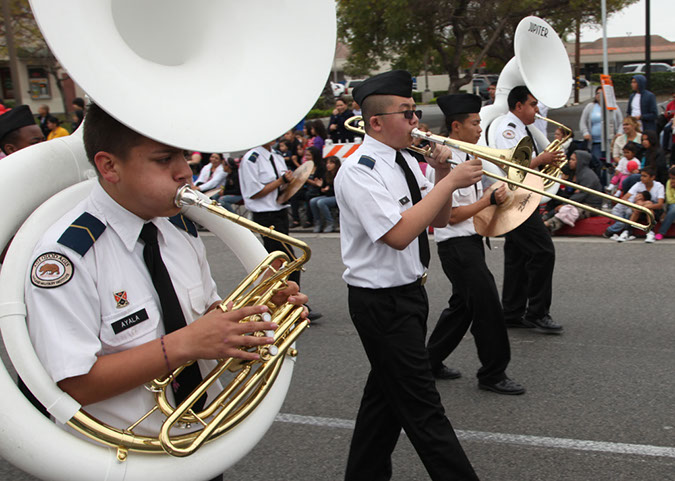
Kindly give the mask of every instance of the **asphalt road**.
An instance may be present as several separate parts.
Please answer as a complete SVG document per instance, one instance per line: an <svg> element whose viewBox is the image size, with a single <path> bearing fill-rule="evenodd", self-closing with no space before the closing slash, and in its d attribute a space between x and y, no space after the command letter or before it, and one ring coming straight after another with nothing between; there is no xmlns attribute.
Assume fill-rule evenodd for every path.
<svg viewBox="0 0 675 481"><path fill-rule="evenodd" d="M527 330L510 330L512 358L508 373L527 387L526 395L510 397L478 390L474 374L479 366L472 337L469 333L447 363L463 371L462 379L437 383L446 411L482 481L654 481L675 480L675 324L673 320L673 300L675 240L646 244L638 240L621 244L598 238L555 238L557 255L552 316L566 328L562 336L547 336ZM297 343L300 352L290 389L278 419L253 452L225 472L225 480L335 481L342 479L354 419L369 366L349 316L337 234L295 234L311 246L313 255L302 278L303 289L311 296L311 305L325 315ZM244 277L244 271L215 237L204 236L214 274L223 295ZM402 434L394 454L394 481L428 480L428 476L407 438ZM430 330L449 297L449 286L433 249L428 289L430 301ZM502 282L503 241L496 238L486 256L499 286ZM0 480L34 480L0 459Z"/></svg>

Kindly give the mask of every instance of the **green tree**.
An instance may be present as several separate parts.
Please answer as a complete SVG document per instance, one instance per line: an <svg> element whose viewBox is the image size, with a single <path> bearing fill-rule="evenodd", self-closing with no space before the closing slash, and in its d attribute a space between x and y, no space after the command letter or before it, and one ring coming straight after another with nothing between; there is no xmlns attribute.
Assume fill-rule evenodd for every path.
<svg viewBox="0 0 675 481"><path fill-rule="evenodd" d="M390 63L393 68L404 68L417 75L427 69L431 73L447 73L450 79L448 91L453 92L469 82L479 66L485 61L491 71L498 72L513 55L513 38L516 27L520 20L529 15L536 15L550 22L561 37L572 30L578 18L583 24L598 24L600 16L600 3L583 0L387 0L338 0L339 37L349 46L351 53L346 70L347 75L364 76L375 70L379 63ZM607 0L608 13L615 12L639 0Z"/></svg>
<svg viewBox="0 0 675 481"><path fill-rule="evenodd" d="M56 86L60 93L64 103L64 111L68 110L65 100L61 66L49 48L37 25L27 0L10 0L11 26L18 57L24 60L29 60L40 66L44 66L48 72L56 79ZM0 58L7 58L8 54L4 18L0 18Z"/></svg>

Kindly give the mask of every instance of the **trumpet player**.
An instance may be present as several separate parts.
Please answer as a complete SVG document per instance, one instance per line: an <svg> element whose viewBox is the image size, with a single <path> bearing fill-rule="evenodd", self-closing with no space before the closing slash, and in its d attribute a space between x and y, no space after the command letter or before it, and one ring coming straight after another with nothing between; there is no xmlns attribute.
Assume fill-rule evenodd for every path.
<svg viewBox="0 0 675 481"><path fill-rule="evenodd" d="M550 308L552 300L552 285L555 262L555 250L551 237L539 213L535 210L531 216L516 228L506 234L504 250L505 260L502 302L506 324L511 327L533 328L540 332L548 334L560 334L563 330L562 326L553 321L550 315ZM510 92L507 99L509 111L497 125L491 125L489 129L495 129L495 147L502 149L514 147L525 136L532 136L530 129L538 112L537 101L526 86L516 86ZM532 137L535 146L530 167L535 168L560 161L563 152L540 151Z"/></svg>
<svg viewBox="0 0 675 481"><path fill-rule="evenodd" d="M460 377L460 372L444 365L443 360L450 355L459 344L469 327L473 334L481 366L477 373L479 388L501 394L513 395L524 394L524 386L505 375L510 359L510 345L495 280L485 261L485 251L482 237L476 233L472 217L487 206L503 203L507 197L507 190L504 184L490 194L483 195L482 183L478 182L474 185L455 190L452 201L452 209L448 226L435 229L434 234L442 267L452 286L452 293L447 306L442 312L427 344L433 375L439 379L452 379ZM471 94L456 94L439 97L438 104L444 114L449 138L474 144L479 140L481 132L480 119L481 100L479 96ZM468 154L451 148L454 162L462 163L470 159Z"/></svg>
<svg viewBox="0 0 675 481"><path fill-rule="evenodd" d="M192 172L180 149L156 142L126 127L93 103L85 116L84 143L88 158L97 170L98 180L87 198L51 226L36 246L25 289L30 336L40 360L57 385L83 406L89 414L113 426L130 426L154 405L154 395L143 385L192 360L198 360L174 379L172 397L179 403L215 364L214 359L233 357L250 360L260 357L248 348L270 344L274 340L268 336L255 337L246 334L275 329L272 322L239 323L243 318L267 311L265 306L249 307L226 312L217 307L219 299L203 245L194 224L182 216L174 203L176 191L191 180ZM135 429L137 433L156 435L164 418L155 412ZM307 299L293 283L275 300L304 304ZM196 405L197 411L205 400L203 395Z"/></svg>

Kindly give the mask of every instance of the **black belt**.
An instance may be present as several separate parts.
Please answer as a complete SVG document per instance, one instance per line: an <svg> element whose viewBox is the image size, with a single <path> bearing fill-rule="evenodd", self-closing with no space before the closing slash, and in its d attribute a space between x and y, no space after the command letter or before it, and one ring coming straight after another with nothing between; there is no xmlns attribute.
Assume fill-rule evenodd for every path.
<svg viewBox="0 0 675 481"><path fill-rule="evenodd" d="M421 277L410 283L405 285L383 288L369 288L350 285L348 283L348 287L352 289L357 289L375 291L399 291L406 290L412 288L424 286L428 277L426 271Z"/></svg>

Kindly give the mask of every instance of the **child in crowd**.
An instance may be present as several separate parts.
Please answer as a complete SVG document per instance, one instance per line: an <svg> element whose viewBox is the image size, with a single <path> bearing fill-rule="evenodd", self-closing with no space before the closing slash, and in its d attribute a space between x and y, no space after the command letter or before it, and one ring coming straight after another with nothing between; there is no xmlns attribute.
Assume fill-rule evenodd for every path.
<svg viewBox="0 0 675 481"><path fill-rule="evenodd" d="M278 145L278 149L284 160L289 170L295 170L296 167L292 160L292 153L290 150L288 143L284 139Z"/></svg>
<svg viewBox="0 0 675 481"><path fill-rule="evenodd" d="M616 188L616 192L613 194L617 197L621 197L623 193L628 191L634 184L640 181L640 169L639 164L636 160L632 160L627 163L626 171L628 171L627 175L617 184Z"/></svg>
<svg viewBox="0 0 675 481"><path fill-rule="evenodd" d="M669 179L666 185L666 206L665 211L659 231L655 236L655 240L662 240L675 220L675 166L671 166L669 170Z"/></svg>
<svg viewBox="0 0 675 481"><path fill-rule="evenodd" d="M645 190L636 194L634 202L636 204L642 206L648 201L651 201L651 196L650 192ZM622 242L634 240L636 237L630 233L630 228L627 226L617 240L618 242ZM642 214L642 212L634 209L631 214L629 220L633 222L637 222Z"/></svg>
<svg viewBox="0 0 675 481"><path fill-rule="evenodd" d="M638 162L634 160L637 156L640 150L640 146L634 142L630 141L623 147L623 155L618 164L614 175L611 180L609 189L611 194L618 189L619 189L623 180L640 167L639 166ZM633 160L633 169L629 169L629 163Z"/></svg>

